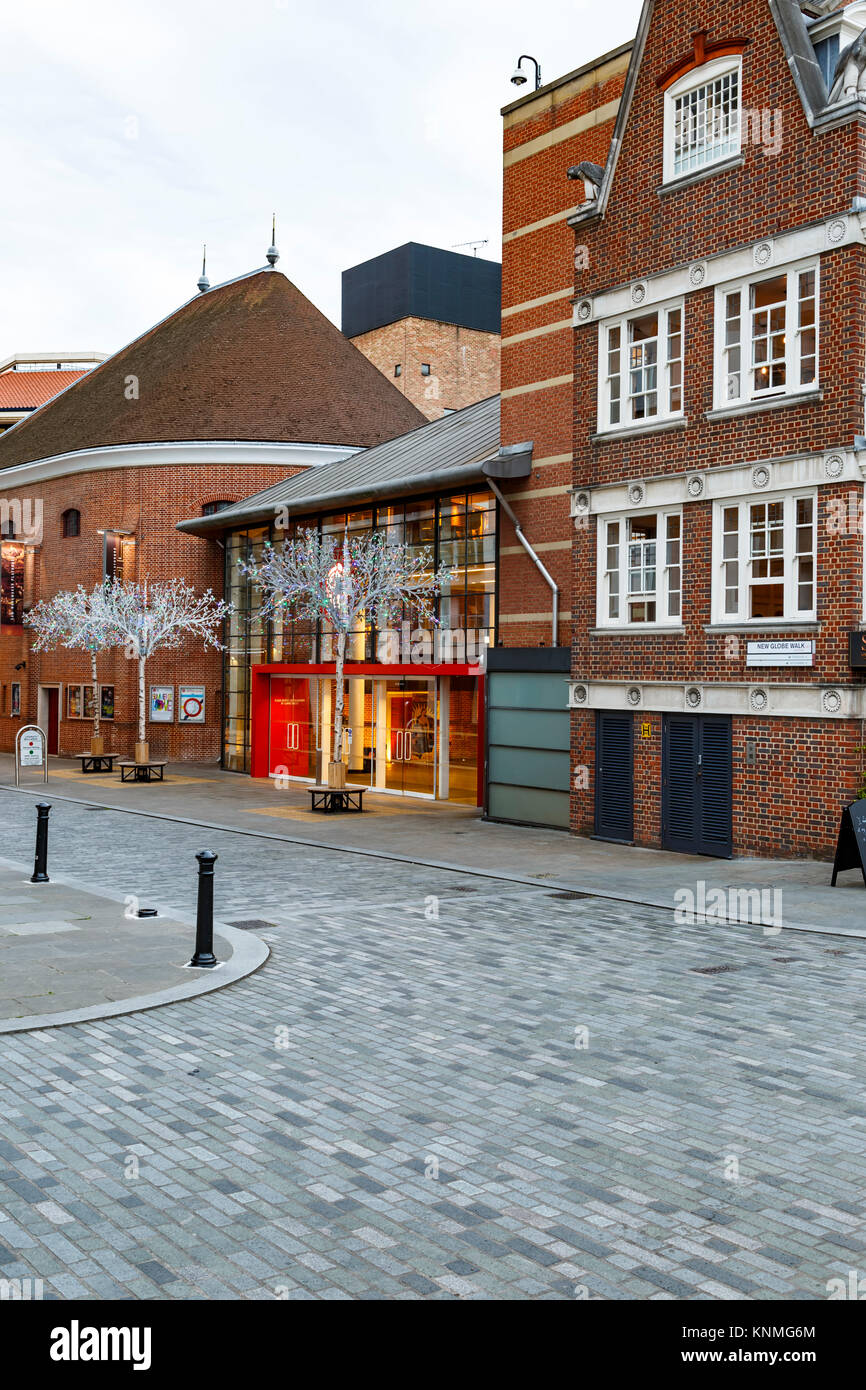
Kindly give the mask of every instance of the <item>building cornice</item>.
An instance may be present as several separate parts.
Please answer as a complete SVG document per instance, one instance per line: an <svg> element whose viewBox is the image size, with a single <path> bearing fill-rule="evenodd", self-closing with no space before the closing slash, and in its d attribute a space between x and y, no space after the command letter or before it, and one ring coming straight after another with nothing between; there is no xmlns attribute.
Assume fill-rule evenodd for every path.
<svg viewBox="0 0 866 1390"><path fill-rule="evenodd" d="M712 256L647 275L593 295L577 295L572 322L576 328L630 313L712 287L758 275L767 271L849 246L866 244L866 205L859 200L852 207L810 224L765 237Z"/></svg>
<svg viewBox="0 0 866 1390"><path fill-rule="evenodd" d="M698 713L762 718L766 717L815 718L832 720L861 719L866 715L866 686L828 683L789 683L757 680L753 682L687 682L587 680L576 678L569 681L569 707L578 710L625 710L637 713Z"/></svg>
<svg viewBox="0 0 866 1390"><path fill-rule="evenodd" d="M285 468L318 467L347 458L361 450L356 446L231 440L227 441L166 441L120 445L75 451L10 467L0 471L0 492L65 476L116 469L169 466L223 466L246 467L273 466Z"/></svg>
<svg viewBox="0 0 866 1390"><path fill-rule="evenodd" d="M790 491L795 489L847 483L862 487L866 473L866 451L840 448L814 454L801 454L648 477L634 477L588 487L575 486L571 494L571 514L577 526L588 516L676 507L692 502L703 502Z"/></svg>

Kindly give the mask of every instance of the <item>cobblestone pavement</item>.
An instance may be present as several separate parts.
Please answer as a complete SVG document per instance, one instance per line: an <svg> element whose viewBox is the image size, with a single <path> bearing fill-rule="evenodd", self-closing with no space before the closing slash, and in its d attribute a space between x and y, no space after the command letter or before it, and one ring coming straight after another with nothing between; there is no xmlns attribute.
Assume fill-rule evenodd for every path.
<svg viewBox="0 0 866 1390"><path fill-rule="evenodd" d="M669 913L433 870L59 805L53 815L50 866L188 911L194 889L194 853L204 839L217 852L217 913L227 921L258 920L273 954L260 973L215 995L124 1018L0 1038L0 1277L42 1278L46 1295L61 1298L455 1298L824 1299L827 1281L866 1267L866 1126L863 1105L866 944L808 935L764 936L756 927L678 927ZM0 855L26 860L32 833L32 802L0 792Z"/></svg>

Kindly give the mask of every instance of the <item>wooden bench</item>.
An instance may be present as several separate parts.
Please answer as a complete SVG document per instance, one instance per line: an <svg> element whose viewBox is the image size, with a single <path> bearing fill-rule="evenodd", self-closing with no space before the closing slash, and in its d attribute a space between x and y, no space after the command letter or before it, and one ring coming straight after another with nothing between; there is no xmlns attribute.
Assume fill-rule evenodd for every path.
<svg viewBox="0 0 866 1390"><path fill-rule="evenodd" d="M165 761L155 761L144 763L138 763L132 760L121 760L118 764L121 770L121 782L146 782L157 781L162 782L164 778L164 770L167 764Z"/></svg>
<svg viewBox="0 0 866 1390"><path fill-rule="evenodd" d="M112 773L114 769L113 765L117 754L93 754L88 751L74 755L75 759L80 759L82 766L82 773L99 773L103 772Z"/></svg>
<svg viewBox="0 0 866 1390"><path fill-rule="evenodd" d="M317 784L308 788L311 796L311 810L326 813L335 813L348 812L359 813L363 811L363 795L368 788L362 785L347 784L344 788L333 788L326 785Z"/></svg>

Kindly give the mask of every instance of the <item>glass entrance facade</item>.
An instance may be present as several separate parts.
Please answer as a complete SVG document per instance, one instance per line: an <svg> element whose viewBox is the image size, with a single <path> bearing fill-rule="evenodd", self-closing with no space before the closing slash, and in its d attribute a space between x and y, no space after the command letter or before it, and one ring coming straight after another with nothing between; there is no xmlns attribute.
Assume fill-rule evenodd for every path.
<svg viewBox="0 0 866 1390"><path fill-rule="evenodd" d="M462 675L386 676L348 676L344 683L344 733L343 754L349 781L383 792L477 804L481 726L479 722L479 677ZM323 779L332 750L330 745L335 687L334 676L269 674L268 775L306 781Z"/></svg>
<svg viewBox="0 0 866 1390"><path fill-rule="evenodd" d="M364 675L347 675L344 691L345 731L344 755L350 779L379 790L476 803L479 724L479 669L496 634L497 518L495 498L485 490L464 490L431 497L400 499L354 512L329 513L295 520L286 528L260 526L234 532L226 537L226 596L235 606L225 637L223 766L232 771L252 771L253 668L281 666L289 669L269 675L267 761L290 777L311 778L319 776L333 709L332 635L323 623L260 620L260 595L237 562L259 556L267 540L276 545L300 530L312 529L323 535L380 530L392 543L430 551L433 568L446 564L452 573L437 602L438 626L418 641L415 615L408 609L388 633L377 632L369 620L349 637L347 661L364 667ZM417 662L424 670L405 669Z"/></svg>

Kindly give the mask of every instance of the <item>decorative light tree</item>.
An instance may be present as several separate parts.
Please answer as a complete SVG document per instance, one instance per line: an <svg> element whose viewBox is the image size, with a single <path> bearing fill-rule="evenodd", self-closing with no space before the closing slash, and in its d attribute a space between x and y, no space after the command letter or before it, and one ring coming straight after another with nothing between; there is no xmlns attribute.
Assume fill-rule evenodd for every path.
<svg viewBox="0 0 866 1390"><path fill-rule="evenodd" d="M200 639L205 647L223 648L215 633L232 610L232 606L215 597L210 589L199 595L182 578L168 581L108 583L102 588L98 617L98 629L111 637L111 645L122 646L128 658L136 660L138 668L138 740L135 747L135 761L140 764L149 762L149 747L146 737L146 666L148 659L158 651L177 649L191 636Z"/></svg>
<svg viewBox="0 0 866 1390"><path fill-rule="evenodd" d="M264 621L281 614L288 620L321 621L330 625L335 635L335 692L332 755L328 770L328 785L333 788L345 787L345 765L342 758L344 700L344 666L349 635L371 618L381 630L409 604L419 619L437 625L434 608L435 597L451 577L452 570L444 565L434 572L432 550L387 543L381 532L366 532L340 539L305 530L276 548L266 542L260 561L239 561L239 568L261 588L263 602L258 614Z"/></svg>
<svg viewBox="0 0 866 1390"><path fill-rule="evenodd" d="M43 600L33 607L27 617L26 622L37 634L31 650L38 652L49 650L61 645L69 649L85 650L90 654L92 683L94 694L93 734L91 738L91 755L100 756L104 750L104 741L100 732L100 705L97 660L98 653L116 646L116 636L105 620L104 603L105 586L101 585L89 593L80 585L73 591L62 591L48 600Z"/></svg>

